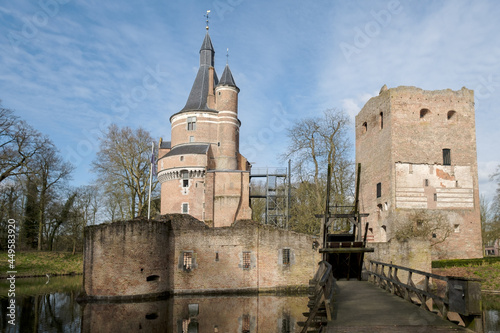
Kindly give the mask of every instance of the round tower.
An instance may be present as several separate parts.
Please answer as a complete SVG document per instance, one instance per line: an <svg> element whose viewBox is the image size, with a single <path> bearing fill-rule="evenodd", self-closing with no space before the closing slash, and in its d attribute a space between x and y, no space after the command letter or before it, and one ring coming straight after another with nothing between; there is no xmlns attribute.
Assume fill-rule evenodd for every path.
<svg viewBox="0 0 500 333"><path fill-rule="evenodd" d="M218 136L218 153L216 159L216 169L221 170L237 170L237 158L239 151L239 132L240 122L238 118L238 94L240 90L235 83L229 67L227 63L219 83L215 89L216 109L218 112L219 121Z"/></svg>

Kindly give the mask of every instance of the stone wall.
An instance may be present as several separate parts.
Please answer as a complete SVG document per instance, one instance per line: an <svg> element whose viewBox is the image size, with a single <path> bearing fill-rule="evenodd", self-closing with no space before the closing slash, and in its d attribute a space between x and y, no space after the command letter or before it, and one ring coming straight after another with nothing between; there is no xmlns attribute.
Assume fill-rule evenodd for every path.
<svg viewBox="0 0 500 333"><path fill-rule="evenodd" d="M84 263L84 288L86 294L97 298L102 297L121 295L126 296L136 296L161 293L169 290L169 283L167 266L170 258L170 254L167 247L168 225L160 221L139 219L137 220L86 227L85 232Z"/></svg>
<svg viewBox="0 0 500 333"><path fill-rule="evenodd" d="M315 239L311 236L260 225L250 221L239 221L229 227L209 228L174 228L171 242L175 242L174 256L178 261L173 263L171 268L174 273L173 293L241 292L246 291L252 292L294 287L306 286L317 269L317 263L322 259L317 251L312 249L312 244ZM195 261L195 267L190 270L184 269L180 263L184 252L191 253ZM289 264L283 264L283 250L288 251L289 255ZM245 255L249 261L246 268Z"/></svg>
<svg viewBox="0 0 500 333"><path fill-rule="evenodd" d="M319 252L311 247L315 239L311 236L260 225L250 221L239 221L228 227L212 228L188 215L172 214L148 221L143 219L86 227L84 262L84 286L87 296L96 298L117 297L141 297L141 295L205 293L231 293L269 291L290 288L307 287L309 279L313 276L321 259Z"/></svg>
<svg viewBox="0 0 500 333"><path fill-rule="evenodd" d="M371 260L379 261L385 263L389 263L426 272L431 273L432 269L431 249L429 241L417 240L412 240L401 242L393 240L386 242L372 242L367 246L375 249L374 253L365 253L365 263L366 267L369 267L368 261ZM399 279L406 284L408 274L401 270L398 274ZM385 272L387 275L387 270Z"/></svg>

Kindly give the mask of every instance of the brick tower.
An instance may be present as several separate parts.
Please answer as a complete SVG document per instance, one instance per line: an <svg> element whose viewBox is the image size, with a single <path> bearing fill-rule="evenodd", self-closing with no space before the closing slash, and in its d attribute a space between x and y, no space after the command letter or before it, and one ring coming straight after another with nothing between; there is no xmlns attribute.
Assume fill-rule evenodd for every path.
<svg viewBox="0 0 500 333"><path fill-rule="evenodd" d="M241 123L238 117L238 98L239 90L234 81L230 68L226 65L219 82L214 66L214 57L215 53L207 28L207 32L200 50L200 66L185 107L170 117L171 129L171 142L160 142L158 165L158 179L161 184L161 214L174 213L182 213L189 214L215 227L228 226L237 219L251 219L251 211L249 204L249 182L250 164L239 152L239 130Z"/></svg>
<svg viewBox="0 0 500 333"><path fill-rule="evenodd" d="M360 210L370 214L367 220L369 224L368 241L385 242L394 237L398 224L407 217L418 211L443 216L447 225L448 235L443 243L434 245L432 251L433 259L444 258L471 258L482 257L482 247L476 147L474 99L473 91L463 88L457 91L448 90L428 91L413 87L401 87L389 89L384 86L379 95L370 99L356 117L356 162L362 165L360 188ZM420 228L421 222L415 221L414 228Z"/></svg>

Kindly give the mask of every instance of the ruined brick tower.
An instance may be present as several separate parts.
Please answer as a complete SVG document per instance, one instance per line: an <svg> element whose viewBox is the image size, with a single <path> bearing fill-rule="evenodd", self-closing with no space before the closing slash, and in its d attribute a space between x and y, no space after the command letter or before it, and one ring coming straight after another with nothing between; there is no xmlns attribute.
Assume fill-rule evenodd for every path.
<svg viewBox="0 0 500 333"><path fill-rule="evenodd" d="M413 87L401 87L388 89L384 86L379 95L370 99L356 117L356 162L362 164L362 172L360 186L360 210L370 214L367 220L369 224L368 241L385 242L393 237L400 221L418 210L433 212L445 217L445 221L449 227L449 235L443 243L433 246L432 253L433 259L444 258L471 258L482 257L482 248L476 147L474 99L473 91L463 88L458 91L447 90L427 91ZM415 221L415 228L419 228L419 221Z"/></svg>
<svg viewBox="0 0 500 333"><path fill-rule="evenodd" d="M200 50L200 66L185 107L170 117L171 129L171 142L160 142L158 165L158 179L161 184L161 214L174 213L189 214L196 218L216 227L231 225L236 219L251 219L251 210L249 206L249 178L250 164L239 152L239 130L241 123L238 117L238 96L239 90L234 81L230 68L226 65L219 82L214 66L214 50L208 30Z"/></svg>

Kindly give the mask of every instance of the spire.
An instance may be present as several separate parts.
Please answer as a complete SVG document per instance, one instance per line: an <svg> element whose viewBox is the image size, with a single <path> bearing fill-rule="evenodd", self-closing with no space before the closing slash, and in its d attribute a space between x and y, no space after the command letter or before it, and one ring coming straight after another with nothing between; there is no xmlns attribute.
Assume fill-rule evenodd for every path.
<svg viewBox="0 0 500 333"><path fill-rule="evenodd" d="M207 101L207 97L209 93L209 69L214 66L214 56L215 52L208 31L207 32L200 49L200 66L187 101L185 107L180 111L195 110L208 110ZM214 69L213 69L213 88L218 84L218 79Z"/></svg>
<svg viewBox="0 0 500 333"><path fill-rule="evenodd" d="M221 86L223 85L230 86L237 88L239 91L239 89L236 85L230 69L228 64L226 64L225 68L222 75L218 85Z"/></svg>
<svg viewBox="0 0 500 333"><path fill-rule="evenodd" d="M214 66L214 57L215 53L208 31L206 34L203 42L200 49L200 66L206 65L210 66Z"/></svg>

